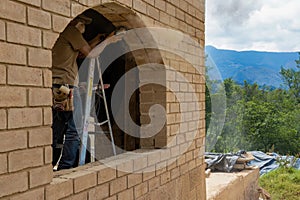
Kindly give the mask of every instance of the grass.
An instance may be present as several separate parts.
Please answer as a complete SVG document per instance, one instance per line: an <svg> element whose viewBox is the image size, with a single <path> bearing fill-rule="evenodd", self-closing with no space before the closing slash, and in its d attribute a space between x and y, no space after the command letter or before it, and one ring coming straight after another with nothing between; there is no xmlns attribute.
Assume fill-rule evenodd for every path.
<svg viewBox="0 0 300 200"><path fill-rule="evenodd" d="M281 167L262 176L260 178L259 182L260 186L269 192L272 198L272 200L300 200L300 170L297 170L293 168L287 168Z"/></svg>

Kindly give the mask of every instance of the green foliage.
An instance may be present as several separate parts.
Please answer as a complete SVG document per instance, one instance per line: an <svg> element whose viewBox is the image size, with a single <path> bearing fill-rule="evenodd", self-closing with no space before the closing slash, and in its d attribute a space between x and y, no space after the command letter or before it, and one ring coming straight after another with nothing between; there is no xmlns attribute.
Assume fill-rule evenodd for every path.
<svg viewBox="0 0 300 200"><path fill-rule="evenodd" d="M260 186L267 190L270 194L273 200L300 200L300 170L297 170L293 168L286 168L282 167L264 175L260 177L259 182Z"/></svg>
<svg viewBox="0 0 300 200"><path fill-rule="evenodd" d="M223 81L224 88L212 87L213 83L208 80L206 94L206 118L207 122L206 127L210 126L207 130L207 145L211 145L208 149L217 152L225 152L236 151L240 149L251 150L260 150L266 152L273 148L274 151L280 154L289 154L294 155L300 152L300 69L300 53L299 60L296 61L299 71L284 69L282 68L281 74L286 83L287 89L275 89L267 87L261 87L256 84L250 84L245 81L243 85L238 85L231 79L227 79ZM223 113L218 111L223 109L225 103L226 105L226 110L225 123L221 131L218 120L225 116ZM226 95L226 102L222 102L221 94L225 91ZM211 107L211 98L214 98L216 103L215 108ZM214 113L220 113L219 116Z"/></svg>

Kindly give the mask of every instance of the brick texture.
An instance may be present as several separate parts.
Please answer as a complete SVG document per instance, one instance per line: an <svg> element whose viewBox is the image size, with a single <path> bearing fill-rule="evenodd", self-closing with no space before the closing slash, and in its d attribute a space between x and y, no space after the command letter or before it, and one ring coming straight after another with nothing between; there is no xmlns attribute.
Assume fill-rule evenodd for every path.
<svg viewBox="0 0 300 200"><path fill-rule="evenodd" d="M4 109L0 109L0 131L2 129L6 129L7 127L7 117L6 110Z"/></svg>
<svg viewBox="0 0 300 200"><path fill-rule="evenodd" d="M4 173L7 173L8 171L8 166L7 168L8 163L7 158L7 154L0 154L0 175Z"/></svg>
<svg viewBox="0 0 300 200"><path fill-rule="evenodd" d="M9 199L11 200L33 200L31 199L38 200L44 200L44 190L43 188L39 188L37 189L31 190L28 192L17 195L14 196Z"/></svg>
<svg viewBox="0 0 300 200"><path fill-rule="evenodd" d="M58 33L54 33L47 31L43 31L42 41L43 43L43 47L49 49L50 49L54 46L55 42L57 39L59 35Z"/></svg>
<svg viewBox="0 0 300 200"><path fill-rule="evenodd" d="M40 108L23 108L19 109L9 109L8 112L8 128L16 128L29 127L38 126L42 125L42 109Z"/></svg>
<svg viewBox="0 0 300 200"><path fill-rule="evenodd" d="M0 21L0 40L5 40L6 36L6 34L5 23L2 21Z"/></svg>
<svg viewBox="0 0 300 200"><path fill-rule="evenodd" d="M50 13L43 11L38 9L32 8L29 7L27 11L28 13L28 24L33 26L42 28L49 29L51 28L51 17Z"/></svg>
<svg viewBox="0 0 300 200"><path fill-rule="evenodd" d="M26 10L25 6L15 2L8 0L3 0L1 1L0 12L0 17L3 18L15 21L22 22L24 23L26 19Z"/></svg>
<svg viewBox="0 0 300 200"><path fill-rule="evenodd" d="M52 131L51 127L44 127L46 128L41 128L33 129L28 131L29 133L29 147L33 147L42 146L50 145L52 142Z"/></svg>
<svg viewBox="0 0 300 200"><path fill-rule="evenodd" d="M52 11L52 12L67 16L70 16L71 5L69 0L42 0L42 6L45 10Z"/></svg>
<svg viewBox="0 0 300 200"><path fill-rule="evenodd" d="M57 178L53 178L53 179L50 185L47 185L45 190L46 192L46 199L49 200L55 200L63 198L68 196L72 194L73 192L73 181L69 179Z"/></svg>
<svg viewBox="0 0 300 200"><path fill-rule="evenodd" d="M30 66L41 67L51 67L52 59L52 55L50 50L47 50L35 48L29 48L28 55L28 63Z"/></svg>
<svg viewBox="0 0 300 200"><path fill-rule="evenodd" d="M59 32L59 33L63 31L67 25L69 23L70 19L66 17L61 17L63 16L53 14L52 17L52 26L54 31Z"/></svg>
<svg viewBox="0 0 300 200"><path fill-rule="evenodd" d="M21 172L19 173L12 174L1 176L0 177L0 197L1 197L15 193L24 191L28 189L28 179L27 172Z"/></svg>
<svg viewBox="0 0 300 200"><path fill-rule="evenodd" d="M7 40L10 42L15 43L28 45L33 46L41 46L41 32L40 30L36 28L32 28L27 26L14 23L7 23Z"/></svg>
<svg viewBox="0 0 300 200"><path fill-rule="evenodd" d="M44 69L43 72L43 81L44 87L52 87L52 71L48 69Z"/></svg>
<svg viewBox="0 0 300 200"><path fill-rule="evenodd" d="M0 102L0 107L21 107L26 106L26 88L14 87L0 87L0 94L4 94L6 95L2 95Z"/></svg>
<svg viewBox="0 0 300 200"><path fill-rule="evenodd" d="M29 106L47 106L52 105L52 99L50 98L48 98L52 96L52 90L49 88L43 89L45 88L33 88L29 89Z"/></svg>
<svg viewBox="0 0 300 200"><path fill-rule="evenodd" d="M13 85L17 85L38 86L42 86L43 84L42 70L40 69L26 67L12 66L8 66L8 75L7 80L8 78L8 84Z"/></svg>
<svg viewBox="0 0 300 200"><path fill-rule="evenodd" d="M0 62L4 63L19 64L26 64L26 59L27 61L26 54L26 47L20 46L21 45L10 44L2 42L0 42L0 53L1 51L0 58Z"/></svg>
<svg viewBox="0 0 300 200"><path fill-rule="evenodd" d="M50 183L53 177L52 167L52 163L51 165L48 165L34 169L30 170L29 173L29 178L30 188L33 188L37 186L44 185Z"/></svg>
<svg viewBox="0 0 300 200"><path fill-rule="evenodd" d="M4 65L0 65L0 84L6 84L6 66Z"/></svg>
<svg viewBox="0 0 300 200"><path fill-rule="evenodd" d="M8 157L9 163L9 171L12 172L27 168L31 167L40 166L43 164L43 149L39 148L37 149L31 149L16 151L9 153ZM38 178L40 177L35 177Z"/></svg>
<svg viewBox="0 0 300 200"><path fill-rule="evenodd" d="M27 147L27 131L23 130L19 130L17 131L10 131L0 132L0 139L1 137L0 144L0 152L6 152L19 149L23 149Z"/></svg>

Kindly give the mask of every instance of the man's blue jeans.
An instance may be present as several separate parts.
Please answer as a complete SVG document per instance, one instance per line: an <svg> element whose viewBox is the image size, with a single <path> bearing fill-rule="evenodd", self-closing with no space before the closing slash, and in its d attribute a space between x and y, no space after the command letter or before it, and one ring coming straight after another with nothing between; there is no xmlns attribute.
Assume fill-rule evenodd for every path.
<svg viewBox="0 0 300 200"><path fill-rule="evenodd" d="M52 163L54 167L57 163L61 153L61 147L63 146L61 158L58 165L58 170L63 169L68 169L77 166L77 154L80 144L80 140L79 136L82 131L82 116L81 101L78 88L75 86L73 91L74 97L73 101L74 103L74 111L57 111L53 109L53 123L52 127L53 131L53 161Z"/></svg>

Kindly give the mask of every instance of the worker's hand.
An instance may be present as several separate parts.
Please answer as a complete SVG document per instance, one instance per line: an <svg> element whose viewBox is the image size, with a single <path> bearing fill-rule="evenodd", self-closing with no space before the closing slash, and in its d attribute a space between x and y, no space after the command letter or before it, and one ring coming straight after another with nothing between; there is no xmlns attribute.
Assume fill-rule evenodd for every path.
<svg viewBox="0 0 300 200"><path fill-rule="evenodd" d="M110 84L103 84L104 88L104 89L108 89L110 86Z"/></svg>
<svg viewBox="0 0 300 200"><path fill-rule="evenodd" d="M114 35L114 32L109 35L108 36L106 39L107 40L109 44L114 43L121 41L124 35L122 34L118 35Z"/></svg>

